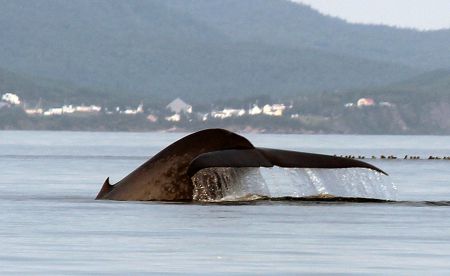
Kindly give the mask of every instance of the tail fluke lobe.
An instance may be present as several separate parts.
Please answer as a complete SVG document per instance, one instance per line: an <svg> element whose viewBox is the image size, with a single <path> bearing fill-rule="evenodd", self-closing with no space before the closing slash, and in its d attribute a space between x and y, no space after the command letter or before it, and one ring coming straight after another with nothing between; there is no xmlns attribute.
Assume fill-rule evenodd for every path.
<svg viewBox="0 0 450 276"><path fill-rule="evenodd" d="M109 176L105 181L103 185L96 198L97 199L101 199L107 194L112 191L113 185L110 185L109 180Z"/></svg>
<svg viewBox="0 0 450 276"><path fill-rule="evenodd" d="M334 156L319 154L282 150L265 148L256 148L259 152L265 156L274 166L294 168L327 168L331 169L338 168L365 168L374 170L386 175L389 175L382 170L368 163L362 161Z"/></svg>
<svg viewBox="0 0 450 276"><path fill-rule="evenodd" d="M191 162L187 174L191 177L197 172L203 168L220 167L272 167L274 166L292 168L326 168L330 169L337 168L348 168L355 167L371 169L387 175L384 171L368 163L356 160L326 155L300 152L263 148L254 148L256 149L238 150L227 150L210 152L200 155Z"/></svg>

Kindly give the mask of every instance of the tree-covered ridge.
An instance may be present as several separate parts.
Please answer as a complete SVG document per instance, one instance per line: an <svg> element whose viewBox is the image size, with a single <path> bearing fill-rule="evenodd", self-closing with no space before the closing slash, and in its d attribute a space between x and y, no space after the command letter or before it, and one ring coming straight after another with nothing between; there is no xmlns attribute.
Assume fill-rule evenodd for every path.
<svg viewBox="0 0 450 276"><path fill-rule="evenodd" d="M430 92L434 92L450 94L450 69L439 69L424 73L409 79L399 82L392 84L384 89L389 89L393 90L395 89L399 91L421 91L425 93Z"/></svg>
<svg viewBox="0 0 450 276"><path fill-rule="evenodd" d="M354 88L370 88L410 78L434 64L441 66L447 60L448 51L443 52L439 48L447 42L446 31L425 33L381 27L355 25L321 15L308 7L281 0L228 1L210 0L185 1L101 0L59 1L55 0L24 1L0 0L0 36L4 42L0 46L0 67L39 79L54 79L103 92L93 97L111 101L118 99L134 103L138 101L166 101L180 96L192 102L270 94L284 98L326 91L343 91ZM441 57L438 62L426 65L419 62L425 50ZM68 95L61 92L59 100L64 101ZM47 91L43 90L41 97L46 98ZM428 41L424 46L416 41ZM80 100L87 95L80 93Z"/></svg>
<svg viewBox="0 0 450 276"><path fill-rule="evenodd" d="M304 47L331 52L377 60L392 62L425 69L450 68L450 53L448 49L450 42L450 30L428 31L424 32L411 29L402 29L377 25L353 24L337 18L323 15L307 6L281 0L259 0L251 1L229 0L222 1L200 0L176 0L168 1L160 0L169 6L174 7L215 28L237 41L258 41L283 47L291 47L295 48Z"/></svg>

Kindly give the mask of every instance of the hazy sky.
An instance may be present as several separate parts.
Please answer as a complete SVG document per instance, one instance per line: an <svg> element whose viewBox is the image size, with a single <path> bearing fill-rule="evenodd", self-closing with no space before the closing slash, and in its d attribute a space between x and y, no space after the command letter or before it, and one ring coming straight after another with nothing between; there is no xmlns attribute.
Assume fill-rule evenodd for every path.
<svg viewBox="0 0 450 276"><path fill-rule="evenodd" d="M323 13L328 14L342 18L350 22L367 23L376 23L395 26L423 29L435 29L450 28L450 0L291 0L297 2L301 2L309 5Z"/></svg>

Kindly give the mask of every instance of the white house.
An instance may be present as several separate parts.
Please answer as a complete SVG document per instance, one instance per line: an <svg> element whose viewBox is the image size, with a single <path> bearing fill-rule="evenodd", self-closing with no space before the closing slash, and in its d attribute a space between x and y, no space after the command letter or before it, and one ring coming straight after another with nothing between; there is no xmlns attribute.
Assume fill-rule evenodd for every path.
<svg viewBox="0 0 450 276"><path fill-rule="evenodd" d="M192 113L192 106L188 104L179 98L177 98L174 100L165 107L175 114L186 113Z"/></svg>
<svg viewBox="0 0 450 276"><path fill-rule="evenodd" d="M3 94L1 99L5 102L15 105L19 105L21 102L19 96L15 94L11 93L7 93Z"/></svg>
<svg viewBox="0 0 450 276"><path fill-rule="evenodd" d="M127 109L122 113L129 115L137 115L135 114L143 113L144 111L143 107L143 103L142 103L135 109Z"/></svg>
<svg viewBox="0 0 450 276"><path fill-rule="evenodd" d="M250 108L248 112L250 116L251 115L258 115L262 113L262 110L258 105L254 104L252 108Z"/></svg>
<svg viewBox="0 0 450 276"><path fill-rule="evenodd" d="M211 116L214 118L218 118L223 119L230 117L237 117L242 116L245 114L245 110L243 109L233 109L227 108L220 111L215 111L211 112Z"/></svg>
<svg viewBox="0 0 450 276"><path fill-rule="evenodd" d="M70 114L75 112L77 110L71 105L66 105L62 106L62 113L66 114Z"/></svg>
<svg viewBox="0 0 450 276"><path fill-rule="evenodd" d="M263 108L262 112L267 115L272 116L282 116L283 114L283 112L286 108L287 107L283 104L276 104L270 105L266 104Z"/></svg>
<svg viewBox="0 0 450 276"><path fill-rule="evenodd" d="M102 108L100 106L92 105L88 106L82 105L80 106L76 106L75 109L76 112L88 113L95 112L100 112Z"/></svg>
<svg viewBox="0 0 450 276"><path fill-rule="evenodd" d="M63 113L63 109L61 108L51 108L49 109L42 114L45 116L62 115Z"/></svg>
<svg viewBox="0 0 450 276"><path fill-rule="evenodd" d="M165 117L166 120L172 122L179 122L181 120L181 116L177 113L171 116Z"/></svg>
<svg viewBox="0 0 450 276"><path fill-rule="evenodd" d="M31 109L25 109L26 114L31 115L42 115L43 113L43 109L41 108L35 108Z"/></svg>

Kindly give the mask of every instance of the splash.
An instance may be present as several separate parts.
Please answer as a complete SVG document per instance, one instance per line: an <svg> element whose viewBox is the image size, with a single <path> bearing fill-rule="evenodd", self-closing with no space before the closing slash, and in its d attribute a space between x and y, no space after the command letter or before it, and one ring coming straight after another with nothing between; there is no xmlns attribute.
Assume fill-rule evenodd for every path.
<svg viewBox="0 0 450 276"><path fill-rule="evenodd" d="M194 192L193 199L199 201L236 201L243 200L248 198L252 199L260 196L265 197L270 194L268 187L258 168L205 168L196 173L192 178L194 185Z"/></svg>
<svg viewBox="0 0 450 276"><path fill-rule="evenodd" d="M264 198L282 198L335 197L366 198L388 200L395 200L397 188L387 176L372 170L357 168L329 169L287 168L275 167L273 168L207 168L200 171L192 178L194 185L194 200L209 202L253 200Z"/></svg>

